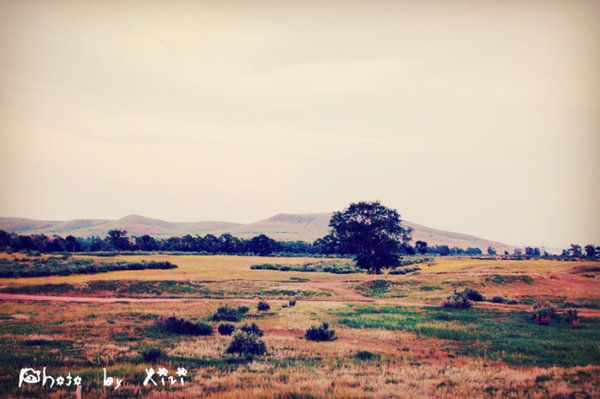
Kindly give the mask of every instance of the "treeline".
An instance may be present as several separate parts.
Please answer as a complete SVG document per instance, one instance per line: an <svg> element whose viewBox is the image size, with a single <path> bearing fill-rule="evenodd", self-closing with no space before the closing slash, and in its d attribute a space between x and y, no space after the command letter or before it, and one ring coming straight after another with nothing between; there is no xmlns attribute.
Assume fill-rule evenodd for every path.
<svg viewBox="0 0 600 399"><path fill-rule="evenodd" d="M210 234L203 236L184 235L180 237L156 238L149 235L134 236L130 237L125 230L112 230L103 238L95 236L83 238L70 235L63 238L57 235L49 236L43 234L21 235L0 230L0 250L12 252L23 252L27 251L45 253L86 252L99 254L117 252L142 251L176 252L214 254L251 255L265 256L274 254L283 255L319 255L323 256L348 255L341 251L339 243L330 235L318 239L311 243L303 241L277 241L263 234L247 239L236 237L230 234L225 234L218 236ZM451 248L445 245L429 247L426 242L417 241L413 247L405 241L400 248L399 255L436 255L445 256L460 255L475 256L482 255L481 249L477 248L462 249L457 247Z"/></svg>
<svg viewBox="0 0 600 399"><path fill-rule="evenodd" d="M340 250L340 246L333 236L329 235L318 239L311 243L303 241L277 241L263 234L247 239L236 237L230 234L198 236L186 235L180 237L160 238L145 235L129 237L125 230L112 230L103 238L96 236L83 238L70 235L63 237L57 235L49 236L43 234L21 235L0 230L0 250L10 252L28 252L51 253L80 252L106 253L130 251L146 251L244 255L317 255L322 256L349 255ZM398 255L467 256L499 256L512 259L549 258L572 259L591 258L596 259L600 257L600 247L592 245L581 246L574 244L560 255L551 255L537 248L528 247L523 250L517 249L511 254L505 251L503 255L498 253L494 247L488 247L485 253L479 248L475 247L465 249L443 245L429 246L425 241L416 241L413 247L407 241L401 244Z"/></svg>
<svg viewBox="0 0 600 399"><path fill-rule="evenodd" d="M126 230L112 230L103 238L95 236L83 238L70 235L64 238L58 235L48 236L42 234L26 235L13 234L0 230L0 250L16 252L30 251L44 253L87 252L101 253L108 252L143 251L186 252L213 254L247 254L264 256L274 254L333 254L337 252L328 248L324 248L317 243L309 243L301 241L277 241L263 234L247 239L235 237L230 234L224 234L220 236L209 234L202 236L185 235L180 237L158 238L147 235L128 237Z"/></svg>

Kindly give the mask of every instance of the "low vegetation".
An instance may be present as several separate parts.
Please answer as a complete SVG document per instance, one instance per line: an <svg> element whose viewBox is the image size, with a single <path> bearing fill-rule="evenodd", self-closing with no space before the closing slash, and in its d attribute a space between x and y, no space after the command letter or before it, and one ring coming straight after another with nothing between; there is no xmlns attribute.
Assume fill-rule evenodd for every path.
<svg viewBox="0 0 600 399"><path fill-rule="evenodd" d="M319 326L312 326L308 329L305 334L305 338L310 341L332 341L336 339L335 334L335 330L329 329L329 324L324 322Z"/></svg>
<svg viewBox="0 0 600 399"><path fill-rule="evenodd" d="M85 259L75 259L68 257L50 257L48 258L41 257L37 258L28 258L0 259L0 278L36 277L55 276L63 276L77 274L88 274L103 273L115 271L132 270L151 270L155 269L164 270L177 268L177 266L169 262L102 262Z"/></svg>
<svg viewBox="0 0 600 399"><path fill-rule="evenodd" d="M442 304L442 308L453 309L468 309L472 306L471 302L467 296L464 292L460 292L454 291L454 293L447 298Z"/></svg>
<svg viewBox="0 0 600 399"><path fill-rule="evenodd" d="M378 298L400 298L406 296L406 292L400 288L405 285L401 282L397 282L385 280L371 280L360 284L356 286L357 290L366 296Z"/></svg>
<svg viewBox="0 0 600 399"><path fill-rule="evenodd" d="M155 348L150 348L146 350L142 353L142 357L145 362L155 363L156 362L165 358L166 355L162 349L154 347Z"/></svg>
<svg viewBox="0 0 600 399"><path fill-rule="evenodd" d="M467 312L454 309L430 307L418 308L391 306L361 306L334 312L340 324L351 328L372 329L403 330L430 337L452 341L457 345L455 349L458 354L482 357L494 360L500 359L510 364L548 366L600 365L600 348L596 345L600 340L600 318L579 318L579 328L574 329L568 323L555 323L545 326L541 326L525 312L502 313L480 309L473 309Z"/></svg>
<svg viewBox="0 0 600 399"><path fill-rule="evenodd" d="M163 330L170 333L186 335L209 336L213 334L213 328L211 325L201 322L194 322L182 318L178 318L174 316L161 318L157 323Z"/></svg>
<svg viewBox="0 0 600 399"><path fill-rule="evenodd" d="M361 271L355 267L352 263L348 262L332 261L320 261L318 262L310 262L299 265L277 264L259 264L250 266L250 269L255 270L269 270L287 272L318 272L338 274L343 274L360 273Z"/></svg>
<svg viewBox="0 0 600 399"><path fill-rule="evenodd" d="M240 321L245 313L247 313L248 310L245 306L244 309L236 308L229 306L220 306L215 313L211 316L211 320L216 321L223 321L236 322Z"/></svg>
<svg viewBox="0 0 600 399"><path fill-rule="evenodd" d="M484 282L487 284L506 284L506 285L518 283L523 283L531 286L534 282L533 278L527 275L492 275L494 276L484 278Z"/></svg>
<svg viewBox="0 0 600 399"><path fill-rule="evenodd" d="M256 334L240 331L234 335L231 341L224 352L230 354L234 354L240 356L258 356L266 354L266 345L262 339Z"/></svg>
<svg viewBox="0 0 600 399"><path fill-rule="evenodd" d="M259 301L257 305L257 310L263 312L269 311L271 307L270 306L266 301Z"/></svg>
<svg viewBox="0 0 600 399"><path fill-rule="evenodd" d="M252 323L250 324L246 324L240 327L240 331L242 331L249 334L253 334L257 336L262 337L264 334L263 330L260 329L256 323Z"/></svg>
<svg viewBox="0 0 600 399"><path fill-rule="evenodd" d="M218 325L218 331L220 335L228 336L232 334L235 330L236 329L235 325L226 323L225 323Z"/></svg>

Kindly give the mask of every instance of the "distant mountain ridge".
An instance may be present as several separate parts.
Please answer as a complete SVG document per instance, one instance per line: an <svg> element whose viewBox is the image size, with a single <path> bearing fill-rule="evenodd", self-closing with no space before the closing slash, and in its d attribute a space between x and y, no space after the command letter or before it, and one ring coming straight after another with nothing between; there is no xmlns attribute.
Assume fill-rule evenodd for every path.
<svg viewBox="0 0 600 399"><path fill-rule="evenodd" d="M271 217L254 223L246 224L221 221L172 222L135 215L129 215L117 220L101 219L78 219L67 221L57 221L7 217L0 217L0 230L22 234L71 235L82 237L93 236L104 236L110 229L124 229L130 236L147 234L159 237L181 236L187 234L198 235L230 233L236 237L247 238L261 234L265 234L277 240L292 241L296 240L313 241L329 233L329 221L333 212L298 214L277 214ZM431 245L446 245L459 248L478 247L485 251L489 245L500 251L512 251L514 246L465 234L452 232L431 228L407 221L403 221L404 225L413 228L413 243L419 239Z"/></svg>

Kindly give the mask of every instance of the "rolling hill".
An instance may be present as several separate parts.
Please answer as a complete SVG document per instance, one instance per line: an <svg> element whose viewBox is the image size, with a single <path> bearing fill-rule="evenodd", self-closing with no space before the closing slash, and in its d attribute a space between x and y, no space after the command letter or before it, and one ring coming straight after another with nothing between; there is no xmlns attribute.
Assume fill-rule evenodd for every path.
<svg viewBox="0 0 600 399"><path fill-rule="evenodd" d="M130 236L147 234L159 237L178 236L188 234L197 235L213 234L217 235L228 233L238 237L247 238L261 234L265 234L275 239L288 241L299 240L312 241L329 233L328 223L332 213L326 213L298 214L279 214L254 223L246 224L217 221L183 222L172 222L135 215L129 215L117 220L99 219L77 219L69 221L53 221L8 217L0 218L0 230L22 234L71 235L85 237L94 235L103 237L110 229L120 229L127 230ZM512 252L513 246L465 234L431 228L404 220L405 225L413 228L413 241L422 240L431 245L446 245L459 248L478 247L484 250L489 246L495 247L499 252L506 250Z"/></svg>

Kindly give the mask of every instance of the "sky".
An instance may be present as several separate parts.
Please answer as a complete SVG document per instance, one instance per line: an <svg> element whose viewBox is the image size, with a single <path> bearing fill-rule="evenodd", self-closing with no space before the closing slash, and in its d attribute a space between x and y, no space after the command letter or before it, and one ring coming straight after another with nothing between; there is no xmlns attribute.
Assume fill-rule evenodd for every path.
<svg viewBox="0 0 600 399"><path fill-rule="evenodd" d="M600 27L600 3L592 1L274 1L95 1L91 2L3 0L0 9L0 215L43 219L118 218L132 213L173 221L221 220L250 223L280 213L310 213L342 209L354 200L377 200L399 210L403 218L427 226L470 234L511 244L563 247L573 242L600 244L600 167L597 155L600 148Z"/></svg>

